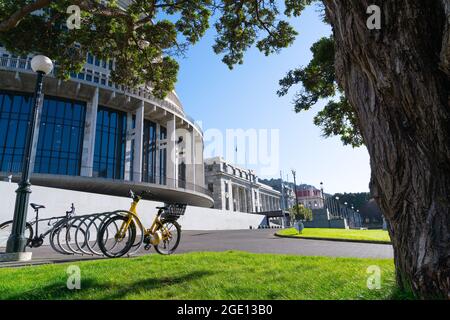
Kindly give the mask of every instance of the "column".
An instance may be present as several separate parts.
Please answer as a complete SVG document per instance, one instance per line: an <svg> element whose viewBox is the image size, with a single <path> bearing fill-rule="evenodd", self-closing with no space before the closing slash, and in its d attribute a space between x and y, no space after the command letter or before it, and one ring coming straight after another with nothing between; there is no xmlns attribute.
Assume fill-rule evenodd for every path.
<svg viewBox="0 0 450 320"><path fill-rule="evenodd" d="M134 130L132 127L132 113L128 112L127 115L127 131L125 147L125 157L124 180L130 181L132 177L131 168L131 160L132 151L131 147L132 147L133 134Z"/></svg>
<svg viewBox="0 0 450 320"><path fill-rule="evenodd" d="M233 206L234 205L233 200L233 185L231 181L232 180L228 180L228 193L229 209L230 211L234 211Z"/></svg>
<svg viewBox="0 0 450 320"><path fill-rule="evenodd" d="M160 144L160 137L161 127L159 123L156 123L156 132L155 151L156 155L155 156L156 161L155 168L156 177L155 182L158 184L160 184L161 179L160 174L160 151L161 153Z"/></svg>
<svg viewBox="0 0 450 320"><path fill-rule="evenodd" d="M134 140L134 148L133 171L133 181L140 182L142 181L142 161L143 137L144 115L144 101L141 101L139 106L136 111L135 129Z"/></svg>
<svg viewBox="0 0 450 320"><path fill-rule="evenodd" d="M246 192L247 190L243 188L242 187L243 199L243 210L244 212L248 212L247 192Z"/></svg>
<svg viewBox="0 0 450 320"><path fill-rule="evenodd" d="M194 143L195 149L194 147L195 161L195 181L197 186L204 187L205 185L205 174L203 158L203 142L201 134L200 134L194 130Z"/></svg>
<svg viewBox="0 0 450 320"><path fill-rule="evenodd" d="M86 112L84 130L83 146L82 153L81 169L80 176L92 177L93 173L93 164L95 148L95 141L96 129L98 106L98 102L99 90L100 89L96 88L93 96L90 102L86 103Z"/></svg>
<svg viewBox="0 0 450 320"><path fill-rule="evenodd" d="M176 134L176 126L175 115L173 115L166 125L167 131L167 160L166 158L167 185L170 187L177 188L177 166L176 143L177 139Z"/></svg>
<svg viewBox="0 0 450 320"><path fill-rule="evenodd" d="M188 189L196 190L195 187L195 145L194 138L195 140L194 131L183 130L184 144L185 153L184 156L186 167L186 180Z"/></svg>

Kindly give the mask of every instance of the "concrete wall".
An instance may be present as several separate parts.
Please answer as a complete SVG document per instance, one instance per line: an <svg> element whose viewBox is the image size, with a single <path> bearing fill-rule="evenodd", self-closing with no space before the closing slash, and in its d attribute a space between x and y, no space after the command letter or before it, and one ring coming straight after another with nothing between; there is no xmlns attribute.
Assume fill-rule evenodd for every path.
<svg viewBox="0 0 450 320"><path fill-rule="evenodd" d="M32 186L32 193L30 196L30 202L46 205L46 209L40 210L40 217L43 218L65 215L65 212L70 209L71 203L74 203L76 210L76 215L81 215L100 212L113 211L121 209L128 210L131 202L130 198L103 195L51 188L36 186ZM238 229L249 229L250 226L256 228L265 222L265 216L255 215L237 212L233 212L189 206L186 211L185 215L178 220L184 230L215 230ZM13 216L17 184L0 181L0 198L2 205L0 212L0 223L4 221L11 220ZM154 217L156 211L155 206L162 206L162 203L143 200L138 207L138 212L144 226L148 227ZM34 212L30 206L27 220L31 220L34 216Z"/></svg>
<svg viewBox="0 0 450 320"><path fill-rule="evenodd" d="M341 219L330 219L329 213L328 213L327 209L314 209L312 210L313 216L313 220L311 221L305 221L303 225L307 228L335 228L348 229L348 224L346 219L345 218Z"/></svg>

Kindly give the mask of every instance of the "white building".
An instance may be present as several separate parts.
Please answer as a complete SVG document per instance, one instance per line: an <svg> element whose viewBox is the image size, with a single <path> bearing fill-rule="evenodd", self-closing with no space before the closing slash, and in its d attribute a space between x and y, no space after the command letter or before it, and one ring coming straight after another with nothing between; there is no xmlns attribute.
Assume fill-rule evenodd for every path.
<svg viewBox="0 0 450 320"><path fill-rule="evenodd" d="M258 178L253 170L246 169L235 166L227 162L222 157L213 157L205 160L205 178L207 187L213 195L214 203L214 208L230 211L254 213L266 212L280 210L281 200L281 193L269 186L258 182Z"/></svg>

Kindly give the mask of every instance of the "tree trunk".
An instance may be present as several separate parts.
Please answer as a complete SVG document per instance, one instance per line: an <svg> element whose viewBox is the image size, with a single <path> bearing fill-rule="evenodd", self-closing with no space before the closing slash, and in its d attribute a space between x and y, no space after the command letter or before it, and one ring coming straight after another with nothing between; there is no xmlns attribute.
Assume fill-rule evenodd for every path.
<svg viewBox="0 0 450 320"><path fill-rule="evenodd" d="M370 188L390 225L390 233L393 243L397 282L401 289L410 290L417 296L424 299L437 298L450 299L450 83L450 0L324 0L327 16L332 25L336 44L336 71L339 81L356 112L363 137L369 152L372 173ZM366 23L370 15L365 12L372 3L381 7L382 21L381 30L369 30Z"/></svg>

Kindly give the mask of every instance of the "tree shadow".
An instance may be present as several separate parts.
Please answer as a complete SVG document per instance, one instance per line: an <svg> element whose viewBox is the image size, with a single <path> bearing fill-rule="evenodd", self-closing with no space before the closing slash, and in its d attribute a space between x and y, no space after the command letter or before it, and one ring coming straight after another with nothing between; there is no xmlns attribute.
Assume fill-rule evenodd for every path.
<svg viewBox="0 0 450 320"><path fill-rule="evenodd" d="M209 271L194 271L184 275L173 277L150 278L129 283L120 284L99 282L97 279L89 278L82 278L80 290L69 290L66 283L57 282L31 290L4 297L3 299L12 300L42 300L65 299L97 299L108 300L123 299L129 294L160 289L166 287L186 283L216 273ZM160 297L156 294L152 298L156 299Z"/></svg>

